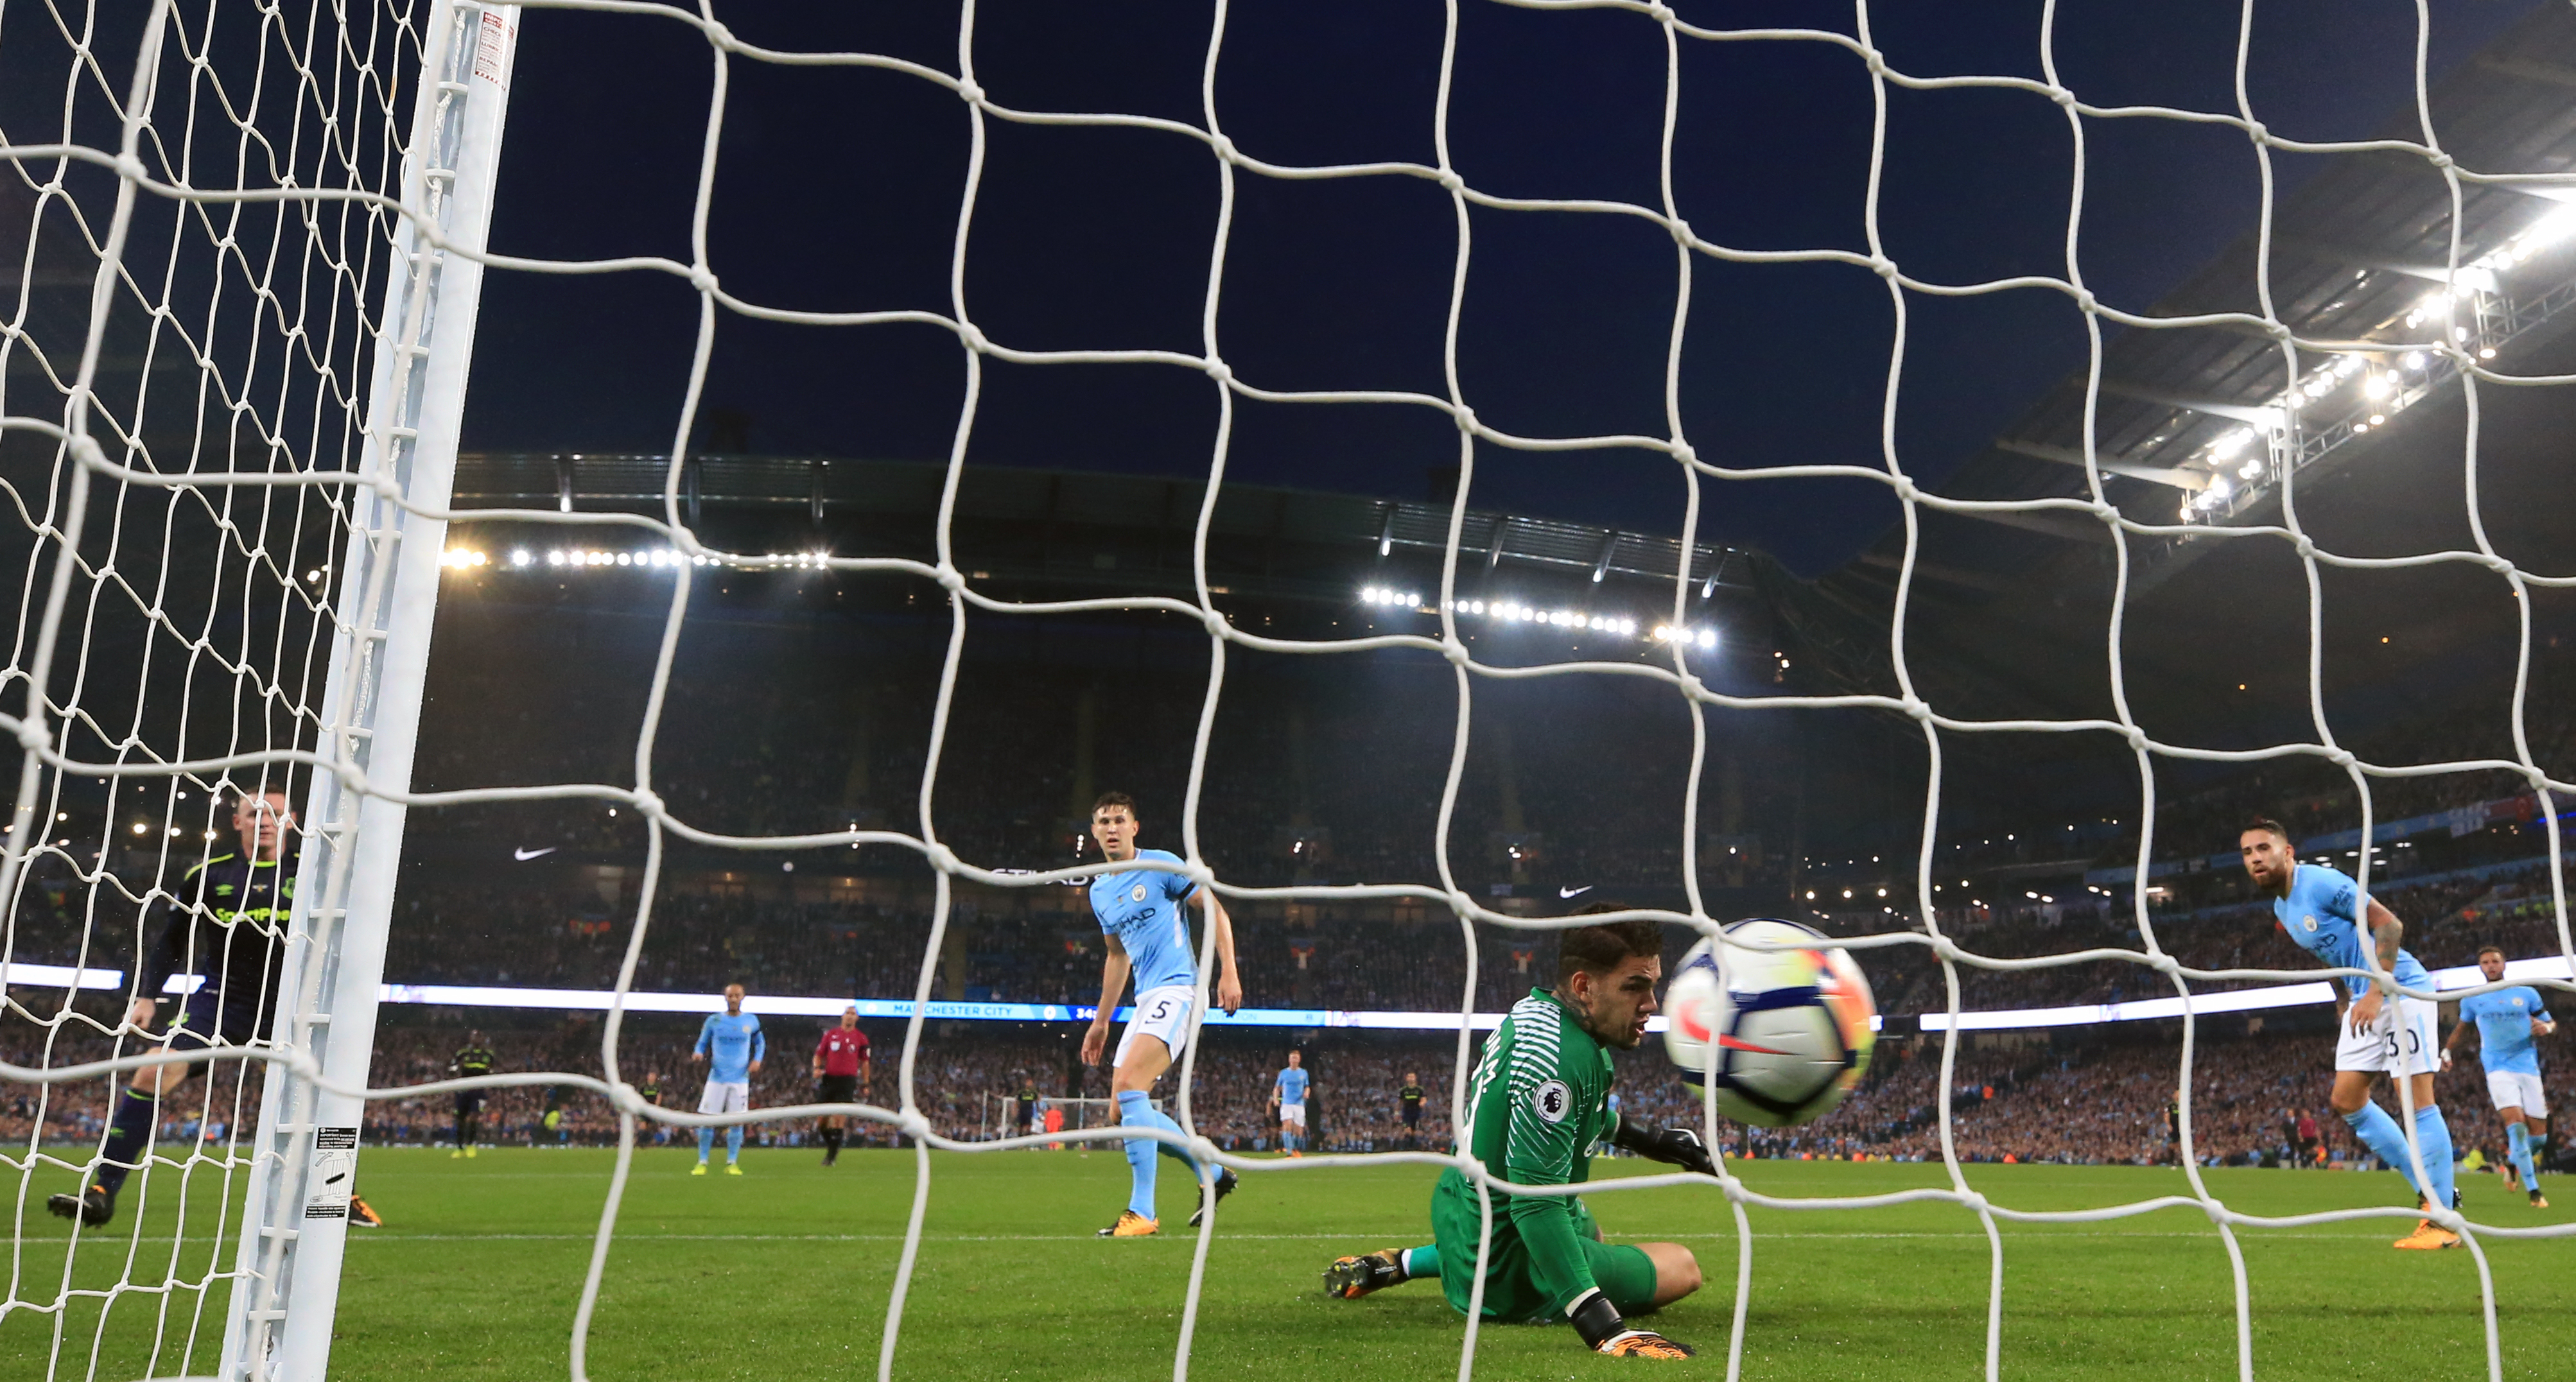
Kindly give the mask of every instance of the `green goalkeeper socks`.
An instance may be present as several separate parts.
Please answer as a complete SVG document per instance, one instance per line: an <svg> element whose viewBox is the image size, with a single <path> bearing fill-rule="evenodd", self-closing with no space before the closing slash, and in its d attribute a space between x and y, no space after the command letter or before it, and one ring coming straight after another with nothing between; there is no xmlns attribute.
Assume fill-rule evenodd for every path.
<svg viewBox="0 0 2576 1382"><path fill-rule="evenodd" d="M1426 1245L1402 1251L1397 1255L1407 1279L1438 1279L1440 1273L1439 1254L1436 1245Z"/></svg>

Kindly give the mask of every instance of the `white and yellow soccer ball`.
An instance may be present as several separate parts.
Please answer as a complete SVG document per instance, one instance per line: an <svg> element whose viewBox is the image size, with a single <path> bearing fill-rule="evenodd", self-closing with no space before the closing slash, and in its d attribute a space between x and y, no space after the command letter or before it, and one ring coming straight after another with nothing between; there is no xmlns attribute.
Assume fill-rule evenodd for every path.
<svg viewBox="0 0 2576 1382"><path fill-rule="evenodd" d="M1695 1094L1711 1079L1718 1113L1737 1122L1778 1127L1808 1123L1835 1108L1864 1073L1874 1041L1875 1001L1864 976L1848 953L1808 927L1784 920L1755 917L1725 928L1723 980L1718 961L1721 942L1705 938L1684 956L1667 989L1665 1045L1668 1056ZM1777 950L1748 949L1744 941L1791 947Z"/></svg>

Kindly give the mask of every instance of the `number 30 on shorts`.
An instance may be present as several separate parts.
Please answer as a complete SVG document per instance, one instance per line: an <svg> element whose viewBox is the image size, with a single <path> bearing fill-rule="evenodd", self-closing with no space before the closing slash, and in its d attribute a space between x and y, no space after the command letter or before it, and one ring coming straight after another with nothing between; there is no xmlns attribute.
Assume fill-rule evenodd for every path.
<svg viewBox="0 0 2576 1382"><path fill-rule="evenodd" d="M2410 1059L2421 1054L2421 1034L2410 1024L2385 1033L2383 1037L2383 1057L2393 1061L2401 1055L2401 1035L2403 1039L2403 1054Z"/></svg>

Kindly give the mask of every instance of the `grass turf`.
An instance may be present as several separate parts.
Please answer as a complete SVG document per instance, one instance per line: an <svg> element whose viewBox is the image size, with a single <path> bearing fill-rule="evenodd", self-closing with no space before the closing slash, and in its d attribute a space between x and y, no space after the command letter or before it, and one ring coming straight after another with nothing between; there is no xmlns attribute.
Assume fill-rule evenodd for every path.
<svg viewBox="0 0 2576 1382"><path fill-rule="evenodd" d="M914 1179L911 1152L852 1152L826 1171L813 1151L746 1151L746 1176L689 1178L690 1150L639 1152L591 1339L594 1377L772 1378L873 1373ZM1092 1235L1123 1203L1127 1169L1120 1155L1025 1153L934 1156L929 1219L896 1356L899 1376L1115 1380L1169 1375L1192 1253L1183 1183L1164 1163L1164 1238L1103 1242ZM440 1151L369 1149L361 1187L391 1226L351 1234L332 1364L338 1378L480 1381L565 1376L568 1331L608 1176L609 1152L503 1149L463 1162ZM1318 1273L1336 1253L1427 1241L1427 1168L1301 1169L1247 1176L1212 1246L1191 1371L1202 1378L1454 1377L1461 1324L1429 1282L1352 1303L1323 1297ZM1754 1272L1744 1372L1755 1379L1981 1375L1989 1247L1972 1213L1937 1203L1857 1211L1754 1211ZM2006 1225L2002 1366L2009 1377L2160 1379L2235 1375L2228 1262L2205 1217L2182 1209L2094 1225ZM2409 1223L2393 1219L2244 1234L2259 1375L2278 1378L2484 1376L2476 1268L2468 1252L2398 1253L2387 1246ZM193 1292L135 1293L77 1296L60 1315L13 1308L0 1318L0 1377L121 1379L212 1371L228 1289L218 1284L201 1310ZM1723 1376L1737 1242L1721 1198L1687 1188L1587 1196L1611 1239L1678 1239L1698 1252L1709 1286L1662 1313L1656 1326L1704 1351L1678 1374ZM174 1172L158 1171L144 1211L85 1239L69 1275L83 1291L200 1272L212 1258L221 1182L201 1172L182 1208ZM2507 1377L2561 1377L2576 1336L2576 1242L2489 1239ZM2172 1169L1973 1166L1970 1182L2000 1205L2037 1210L2095 1207L2185 1190ZM2272 1214L2406 1202L2397 1176L2245 1169L2207 1173L2213 1189L2242 1210ZM1783 1195L1848 1195L1943 1184L1939 1166L1758 1162L1740 1168L1756 1189ZM1585 1356L1563 1328L1496 1327L1480 1334L1479 1376L1573 1378L1625 1364ZM62 1287L68 1227L41 1209L50 1171L21 1200L12 1300L49 1302ZM2567 1211L2533 1211L2488 1175L2465 1182L2472 1218L2511 1225L2560 1221ZM1595 1164L1604 1179L1642 1169L1619 1160Z"/></svg>

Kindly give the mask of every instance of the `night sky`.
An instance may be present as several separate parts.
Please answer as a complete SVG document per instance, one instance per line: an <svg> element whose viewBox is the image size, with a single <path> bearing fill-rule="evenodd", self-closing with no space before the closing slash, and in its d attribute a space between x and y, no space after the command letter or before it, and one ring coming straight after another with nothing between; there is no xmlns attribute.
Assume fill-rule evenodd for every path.
<svg viewBox="0 0 2576 1382"><path fill-rule="evenodd" d="M729 290L759 303L820 310L949 309L948 277L968 140L967 107L938 86L893 72L735 61L708 232L711 262ZM970 314L993 339L1025 348L1154 347L1197 352L1217 192L1216 161L1197 142L1160 132L1023 126L993 120L964 284ZM713 62L697 31L666 20L533 9L524 20L491 246L512 254L566 259L654 253L685 260ZM1218 339L1239 377L1267 387L1408 389L1437 394L1455 234L1449 197L1419 178L1284 182L1240 172ZM1636 218L1477 209L1459 358L1466 399L1492 425L1524 434L1659 433L1676 253L1662 230ZM1879 413L1894 315L1876 276L1844 265L1740 266L1698 258L1682 375L1683 423L1702 456L1728 464L1879 463ZM1665 53L1660 28L1636 13L1531 11L1463 4L1450 132L1455 166L1482 191L1655 203ZM1675 177L1680 210L1702 236L1738 247L1862 249L1871 92L1860 61L1826 44L1683 42ZM569 278L500 272L488 277L465 440L475 450L663 451L671 444L697 324L696 295L661 273ZM1441 6L1303 0L1233 5L1217 83L1219 118L1240 149L1279 164L1433 159ZM1950 283L2062 271L2072 140L2056 106L2018 91L1891 92L1881 225L1890 252L1916 276ZM794 327L721 316L698 445L772 453L935 460L948 455L965 373L954 338L932 326ZM2253 148L2227 128L2126 119L2090 122L2082 268L2103 300L2142 311L2253 224L2259 193ZM970 464L1205 475L1218 411L1208 379L1177 367L987 363ZM1071 6L1011 0L979 6L976 73L992 100L1021 109L1117 111L1198 123L1208 5ZM2081 317L2059 293L2034 290L1970 299L1913 298L1896 443L1910 472L1937 482L2082 359ZM2412 7L2297 0L2259 5L2247 81L2255 111L2276 133L2305 140L2372 138L2412 107ZM1229 474L1239 480L1419 499L1456 451L1452 424L1427 408L1239 403ZM2236 4L2076 2L2056 14L2060 76L2089 100L2232 111ZM1647 452L1532 454L1482 450L1475 504L1677 532L1682 488L1672 463ZM1775 482L1716 491L1702 535L1755 543L1811 574L1875 538L1896 512L1876 485ZM1872 35L1898 69L1920 75L2040 75L2038 4L1880 6ZM715 14L745 40L783 50L880 52L955 71L956 12L932 7L721 3ZM2531 7L2515 2L2436 5L2431 50L2435 78ZM1694 23L1852 26L1850 12L1821 7L1682 4ZM2285 190L2324 160L2275 155Z"/></svg>

